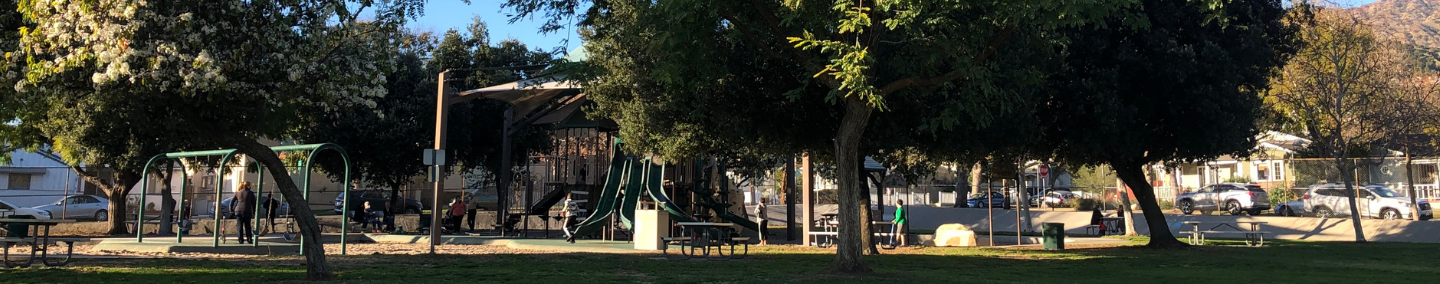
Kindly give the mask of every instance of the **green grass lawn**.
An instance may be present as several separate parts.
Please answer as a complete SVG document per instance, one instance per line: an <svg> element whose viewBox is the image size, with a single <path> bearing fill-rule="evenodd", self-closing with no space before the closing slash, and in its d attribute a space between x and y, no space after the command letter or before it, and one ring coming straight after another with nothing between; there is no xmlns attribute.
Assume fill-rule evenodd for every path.
<svg viewBox="0 0 1440 284"><path fill-rule="evenodd" d="M1440 276L1434 266L1434 254L1440 251L1440 244L1370 243L1366 244L1275 241L1262 248L1209 246L1180 250L1152 250L1139 247L1117 247L1050 251L1005 249L930 248L887 251L865 258L876 272L868 275L842 275L822 271L832 258L833 250L780 246L757 248L750 259L727 261L682 261L657 259L653 256L569 253L501 255L388 255L330 256L339 281L349 283L621 283L959 283L1396 283L1434 283ZM66 268L0 269L0 283L134 283L299 282L304 269L298 256L240 260L129 259L123 260L80 260ZM1142 244L1146 239L1138 238L1132 241Z"/></svg>

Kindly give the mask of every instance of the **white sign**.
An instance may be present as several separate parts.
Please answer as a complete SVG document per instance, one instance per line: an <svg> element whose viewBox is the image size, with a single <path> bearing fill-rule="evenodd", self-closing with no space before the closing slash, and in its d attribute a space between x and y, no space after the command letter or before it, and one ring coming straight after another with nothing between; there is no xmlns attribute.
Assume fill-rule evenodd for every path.
<svg viewBox="0 0 1440 284"><path fill-rule="evenodd" d="M441 149L425 149L422 155L423 165L445 165L445 150Z"/></svg>

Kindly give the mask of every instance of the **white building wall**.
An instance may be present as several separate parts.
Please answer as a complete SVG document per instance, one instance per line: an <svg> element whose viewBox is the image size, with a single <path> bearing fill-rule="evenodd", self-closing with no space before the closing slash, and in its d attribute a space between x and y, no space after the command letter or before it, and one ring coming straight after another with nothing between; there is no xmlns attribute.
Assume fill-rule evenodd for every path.
<svg viewBox="0 0 1440 284"><path fill-rule="evenodd" d="M67 193L74 194L79 192L83 184L68 166L63 163L32 152L16 151L12 153L12 163L3 167L7 168L20 169L25 172L38 172L34 174L24 173L0 173L0 198L17 206L28 207L50 204L64 198ZM29 175L31 179L28 190L13 190L9 188L10 174L22 174Z"/></svg>

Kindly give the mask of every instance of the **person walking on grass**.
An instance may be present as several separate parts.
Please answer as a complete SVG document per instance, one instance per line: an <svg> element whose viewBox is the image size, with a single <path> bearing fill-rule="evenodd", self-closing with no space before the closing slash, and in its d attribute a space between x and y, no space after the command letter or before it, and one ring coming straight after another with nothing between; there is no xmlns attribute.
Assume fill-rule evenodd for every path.
<svg viewBox="0 0 1440 284"><path fill-rule="evenodd" d="M567 236L566 241L574 244L574 238L573 231L571 231L572 223L573 222L578 219L580 210L579 203L574 201L568 194L564 203L565 205L562 210L562 214L564 217L562 225L562 230Z"/></svg>
<svg viewBox="0 0 1440 284"><path fill-rule="evenodd" d="M904 205L904 201L897 199L896 202L896 210L894 214L895 216L892 223L890 245L894 247L897 238L900 242L900 246L905 246L906 244L904 233L905 224L908 216Z"/></svg>
<svg viewBox="0 0 1440 284"><path fill-rule="evenodd" d="M241 181L240 186L241 190L234 199L234 214L237 220L237 232L239 235L239 240L240 244L251 243L255 243L252 220L255 213L256 200L255 193L250 187L249 181Z"/></svg>

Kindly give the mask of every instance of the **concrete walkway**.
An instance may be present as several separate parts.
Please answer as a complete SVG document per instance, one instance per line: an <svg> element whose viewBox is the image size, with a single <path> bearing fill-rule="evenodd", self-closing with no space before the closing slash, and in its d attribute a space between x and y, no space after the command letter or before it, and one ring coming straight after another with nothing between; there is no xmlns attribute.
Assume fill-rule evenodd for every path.
<svg viewBox="0 0 1440 284"><path fill-rule="evenodd" d="M190 237L178 244L174 238L149 238L142 242L138 242L133 238L108 238L102 239L90 249L94 251L120 252L124 251L133 252L160 253L201 253L224 254L261 255L290 254L299 254L299 243L284 242L280 237L261 237L258 245L240 244L232 239L217 246L213 246L213 239L206 237Z"/></svg>
<svg viewBox="0 0 1440 284"><path fill-rule="evenodd" d="M517 249L540 250L597 253L656 253L656 251L649 251L635 250L633 243L626 241L578 240L573 244L560 239L526 239L506 238L495 236L447 235L441 237L441 243L448 244L491 245L500 245ZM366 237L378 243L429 243L430 236L418 235L367 234Z"/></svg>

